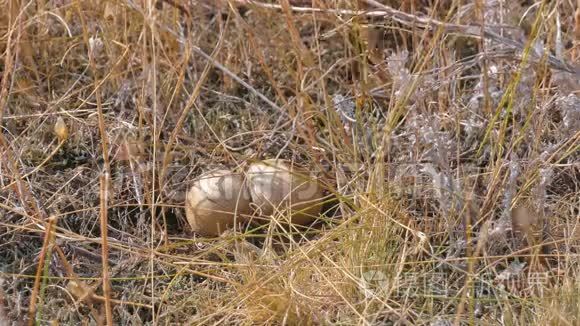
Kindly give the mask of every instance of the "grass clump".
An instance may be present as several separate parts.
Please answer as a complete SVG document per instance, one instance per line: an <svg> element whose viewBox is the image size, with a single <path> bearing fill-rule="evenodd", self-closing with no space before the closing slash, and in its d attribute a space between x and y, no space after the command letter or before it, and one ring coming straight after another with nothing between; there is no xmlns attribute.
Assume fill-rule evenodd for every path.
<svg viewBox="0 0 580 326"><path fill-rule="evenodd" d="M579 158L580 84L579 56L580 8L574 1L293 1L105 1L5 1L0 19L0 322L127 324L149 323L315 325L374 324L435 325L468 324L578 324ZM326 192L324 211L311 226L284 226L279 211L272 222L208 238L192 233L187 224L184 209L186 191L200 175L217 168L244 171L253 161L278 158L293 161L318 177Z"/></svg>

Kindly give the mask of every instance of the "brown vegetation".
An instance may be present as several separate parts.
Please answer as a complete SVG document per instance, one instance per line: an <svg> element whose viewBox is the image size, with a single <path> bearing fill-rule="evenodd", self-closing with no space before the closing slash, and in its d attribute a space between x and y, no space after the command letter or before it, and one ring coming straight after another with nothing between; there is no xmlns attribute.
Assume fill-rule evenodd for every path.
<svg viewBox="0 0 580 326"><path fill-rule="evenodd" d="M521 325L579 324L580 106L580 3L575 0L536 1L322 0L192 0L188 1L76 0L32 1L0 0L0 322L121 324L342 325L441 325L477 323ZM218 168L244 172L250 163L265 159L285 159L318 174L328 199L314 222L305 226L277 227L277 218L268 223L250 224L209 239L190 230L185 214L186 192L202 174Z"/></svg>

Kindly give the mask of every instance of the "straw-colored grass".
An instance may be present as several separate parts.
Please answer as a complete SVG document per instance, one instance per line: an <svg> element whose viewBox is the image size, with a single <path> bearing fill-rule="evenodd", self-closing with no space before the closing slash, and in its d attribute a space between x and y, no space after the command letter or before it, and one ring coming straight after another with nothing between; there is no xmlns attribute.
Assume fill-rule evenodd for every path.
<svg viewBox="0 0 580 326"><path fill-rule="evenodd" d="M57 324L328 325L450 325L454 324L575 325L579 324L580 169L580 3L575 0L537 1L303 0L257 1L234 0L150 1L7 1L0 8L0 326L15 321L33 324ZM254 161L274 158L289 159L319 175L329 198L317 222L305 227L283 225L284 216L275 215L268 224L228 231L218 238L205 238L191 232L184 213L185 192L197 177L220 166L242 172Z"/></svg>

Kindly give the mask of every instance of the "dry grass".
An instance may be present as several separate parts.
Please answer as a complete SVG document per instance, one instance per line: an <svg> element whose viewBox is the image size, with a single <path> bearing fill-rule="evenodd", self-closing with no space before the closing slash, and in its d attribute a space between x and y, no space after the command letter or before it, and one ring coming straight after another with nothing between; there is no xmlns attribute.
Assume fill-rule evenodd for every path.
<svg viewBox="0 0 580 326"><path fill-rule="evenodd" d="M121 324L160 323L273 325L346 324L440 325L481 323L517 325L575 325L579 323L580 147L580 3L570 0L544 1L455 0L347 1L329 0L265 2L196 0L190 1L7 1L1 3L0 24L0 153L0 326L10 322ZM334 196L320 220L309 228L284 229L272 224L208 240L190 233L182 206L186 189L198 175L219 165L240 170L256 159L283 157L323 172L327 191ZM350 109L354 114L349 122L342 114Z"/></svg>

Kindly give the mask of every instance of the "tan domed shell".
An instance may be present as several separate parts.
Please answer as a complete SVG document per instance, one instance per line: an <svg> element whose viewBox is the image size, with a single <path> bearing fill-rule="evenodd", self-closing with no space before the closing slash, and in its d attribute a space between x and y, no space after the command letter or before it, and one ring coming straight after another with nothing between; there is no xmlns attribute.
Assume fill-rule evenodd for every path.
<svg viewBox="0 0 580 326"><path fill-rule="evenodd" d="M250 195L245 180L244 175L239 173L234 173L228 170L216 170L200 177L187 192L185 205L186 209L186 217L194 232L207 236L216 236L238 223L246 222L252 211L250 205Z"/></svg>
<svg viewBox="0 0 580 326"><path fill-rule="evenodd" d="M264 216L270 216L276 212L290 208L291 216L291 222L295 224L308 224L317 218L321 210L323 194L321 186L317 181L310 177L307 170L294 166L282 160L271 159L251 164L247 170L248 184L252 201L259 209Z"/></svg>

